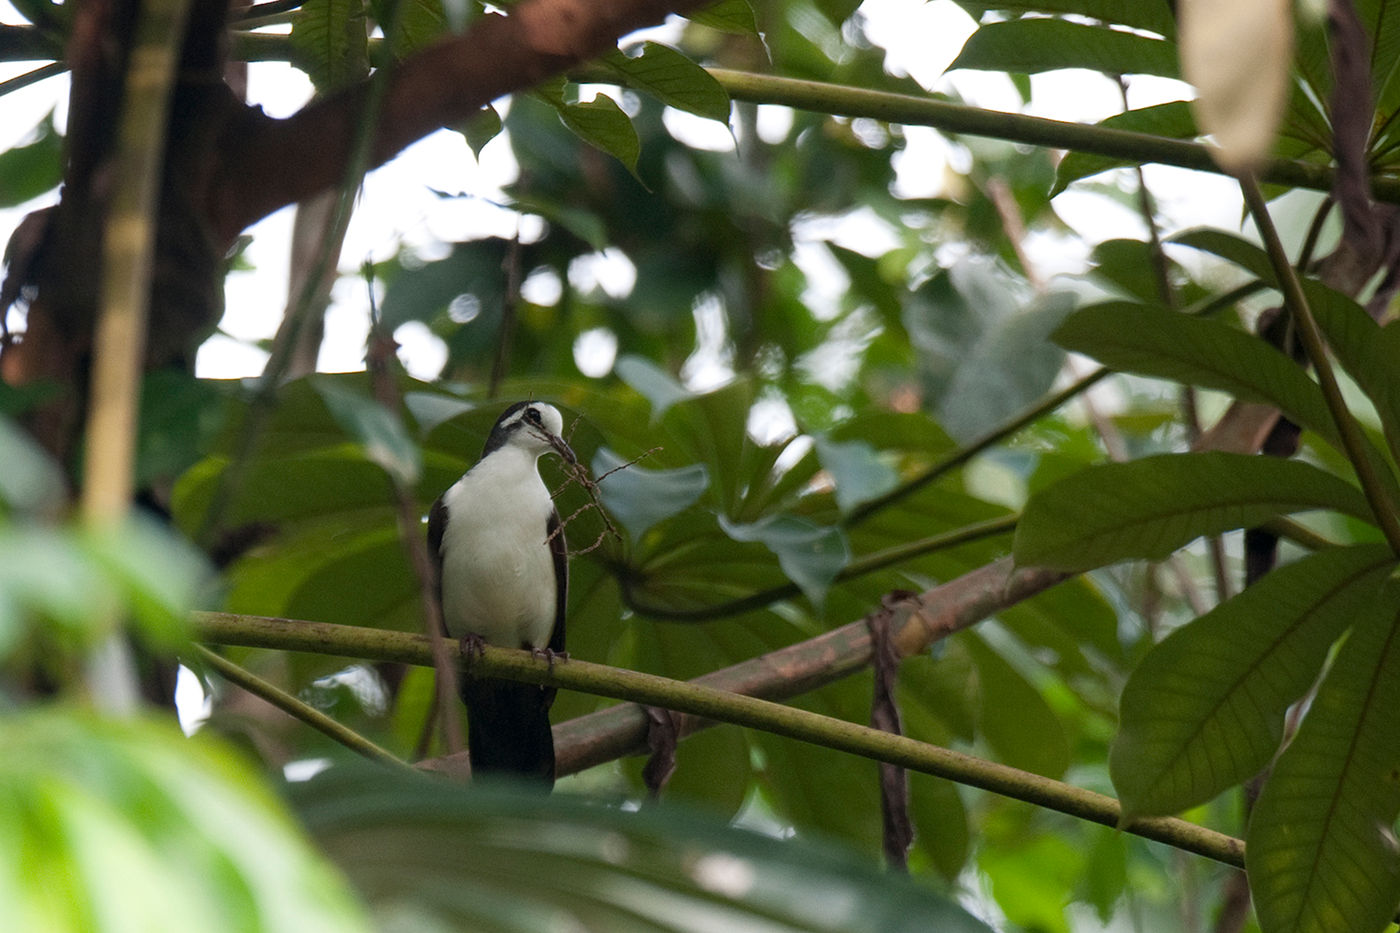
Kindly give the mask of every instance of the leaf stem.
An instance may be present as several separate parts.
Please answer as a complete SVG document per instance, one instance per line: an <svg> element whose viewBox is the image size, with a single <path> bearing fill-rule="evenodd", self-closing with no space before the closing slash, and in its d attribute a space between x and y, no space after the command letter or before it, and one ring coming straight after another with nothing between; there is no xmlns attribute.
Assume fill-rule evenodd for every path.
<svg viewBox="0 0 1400 933"><path fill-rule="evenodd" d="M265 701L367 759L409 771L416 771L410 765L377 744L315 708L202 645L193 645L194 650L201 662L218 673L222 678Z"/></svg>
<svg viewBox="0 0 1400 933"><path fill-rule="evenodd" d="M1207 147L1197 142L1108 127L988 110L925 96L899 93L720 68L706 69L736 101L782 105L811 112L852 117L866 117L890 123L931 127L949 133L960 133L1106 156L1130 163L1157 163L1223 174ZM1264 182L1330 192L1335 173L1331 167L1295 160L1276 160L1265 165L1260 174ZM1400 180L1392 176L1372 176L1375 198L1392 203L1400 201ZM608 84L619 84L616 73L597 67L574 70L575 79ZM274 55L272 43L265 40L257 52Z"/></svg>
<svg viewBox="0 0 1400 933"><path fill-rule="evenodd" d="M1400 518L1382 480L1377 463L1369 456L1361 429L1348 408L1327 353L1324 339L1309 306L1296 270L1290 260L1274 225L1258 182L1252 175L1244 174L1238 178L1246 204L1259 230L1299 336L1314 367L1329 410L1338 429L1345 451L1355 470L1365 496L1386 539L1393 551L1400 555Z"/></svg>

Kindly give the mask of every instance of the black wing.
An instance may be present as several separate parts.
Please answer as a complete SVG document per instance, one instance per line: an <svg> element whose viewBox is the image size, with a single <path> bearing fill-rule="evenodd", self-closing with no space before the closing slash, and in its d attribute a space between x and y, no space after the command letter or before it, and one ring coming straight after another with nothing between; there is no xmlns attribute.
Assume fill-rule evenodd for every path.
<svg viewBox="0 0 1400 933"><path fill-rule="evenodd" d="M447 509L444 498L440 496L433 504L430 510L428 528L428 546L431 558L434 564L434 586L440 613L442 605L442 571L443 567L442 544L447 518ZM442 625L446 636L446 622L444 617Z"/></svg>

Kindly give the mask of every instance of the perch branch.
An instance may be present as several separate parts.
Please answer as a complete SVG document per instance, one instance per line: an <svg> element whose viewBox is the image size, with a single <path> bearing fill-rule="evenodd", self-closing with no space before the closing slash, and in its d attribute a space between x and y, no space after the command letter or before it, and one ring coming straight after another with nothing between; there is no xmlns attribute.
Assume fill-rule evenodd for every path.
<svg viewBox="0 0 1400 933"><path fill-rule="evenodd" d="M662 677L575 660L552 664L527 652L486 646L474 662L483 674L562 687L742 725L937 776L1104 825L1119 827L1122 810L1113 798L1024 771L879 730L701 684L679 682ZM387 649L396 659L421 664L429 663L430 647L422 636L367 630L362 644L357 630L350 627L202 614L197 621L207 638L271 646L280 632L296 645L335 643L335 653L352 654L371 647ZM1238 867L1243 865L1244 846L1240 840L1176 818L1135 819L1122 830ZM983 571L1007 569L994 563Z"/></svg>

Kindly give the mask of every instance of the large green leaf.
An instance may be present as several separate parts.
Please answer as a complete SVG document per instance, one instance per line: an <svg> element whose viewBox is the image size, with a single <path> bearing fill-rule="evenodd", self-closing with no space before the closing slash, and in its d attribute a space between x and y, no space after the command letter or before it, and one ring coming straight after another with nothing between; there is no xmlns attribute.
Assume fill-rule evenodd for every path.
<svg viewBox="0 0 1400 933"><path fill-rule="evenodd" d="M299 790L300 808L314 837L366 895L381 923L412 920L417 928L518 931L552 929L631 931L749 930L840 931L847 933L936 929L953 933L985 933L986 927L956 904L903 877L881 872L836 846L799 838L778 840L663 805L631 813L561 796L548 798L498 787L470 787L366 773L346 775L334 771Z"/></svg>
<svg viewBox="0 0 1400 933"><path fill-rule="evenodd" d="M1321 683L1295 738L1280 756L1252 812L1246 846L1246 867L1263 933L1329 933L1336 930L1379 931L1387 927L1400 901L1400 863L1392 827L1400 810L1400 627L1396 625L1400 591L1387 585L1383 597L1361 607L1350 637Z"/></svg>
<svg viewBox="0 0 1400 933"><path fill-rule="evenodd" d="M1197 537L1256 525L1278 515L1325 508L1368 520L1371 512L1360 490L1329 473L1300 461L1213 452L1154 456L1124 463L1111 463L1090 467L1055 483L1030 499L1017 529L1014 550L1018 564L1078 572L1129 558L1162 559Z"/></svg>
<svg viewBox="0 0 1400 933"><path fill-rule="evenodd" d="M310 850L277 801L242 764L209 740L183 737L173 721L101 720L76 708L52 707L9 713L0 720L0 743L6 751L0 763L0 896L7 928L55 933L104 930L185 931L305 930L310 931L355 931L369 928L341 878Z"/></svg>
<svg viewBox="0 0 1400 933"><path fill-rule="evenodd" d="M1070 749L1063 725L1037 689L1010 664L975 633L967 633L964 641L975 664L980 700L978 715L978 730L1001 761L1024 770L1054 778L1062 776L1070 763Z"/></svg>
<svg viewBox="0 0 1400 933"><path fill-rule="evenodd" d="M1279 748L1286 709L1312 685L1331 645L1377 596L1379 584L1394 565L1395 558L1386 546L1366 545L1318 552L1270 573L1238 595L1173 633L1147 655L1125 685L1120 704L1121 728L1110 755L1110 770L1126 817L1172 814L1209 800L1218 793L1259 773Z"/></svg>
<svg viewBox="0 0 1400 933"><path fill-rule="evenodd" d="M1054 340L1066 349L1092 356L1111 368L1224 391L1240 399L1276 405L1298 423L1340 447L1340 438L1319 386L1291 359L1260 339L1216 321L1186 316L1159 308L1124 302L1112 302L1085 308L1070 315L1053 335Z"/></svg>
<svg viewBox="0 0 1400 933"><path fill-rule="evenodd" d="M1081 68L1113 74L1146 74L1177 78L1179 73L1175 45L1164 40L1104 27L1050 18L1033 18L983 24L969 39L948 69L966 68L1019 73L1036 73L1065 68Z"/></svg>

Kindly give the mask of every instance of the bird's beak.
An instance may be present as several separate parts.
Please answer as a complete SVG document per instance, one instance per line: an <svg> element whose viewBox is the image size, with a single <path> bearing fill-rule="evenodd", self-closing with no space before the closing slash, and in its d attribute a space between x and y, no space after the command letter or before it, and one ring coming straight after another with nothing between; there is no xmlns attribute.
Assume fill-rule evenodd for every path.
<svg viewBox="0 0 1400 933"><path fill-rule="evenodd" d="M548 441L551 447L563 458L565 462L572 465L577 463L577 457L568 444L563 438L557 435L551 434L548 437Z"/></svg>

